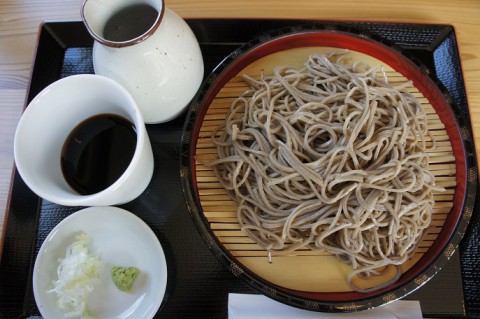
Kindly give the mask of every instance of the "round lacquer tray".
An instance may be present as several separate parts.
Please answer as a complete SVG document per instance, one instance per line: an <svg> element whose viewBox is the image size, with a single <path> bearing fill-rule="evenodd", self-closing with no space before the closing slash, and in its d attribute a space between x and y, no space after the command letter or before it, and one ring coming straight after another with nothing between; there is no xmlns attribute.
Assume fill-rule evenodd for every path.
<svg viewBox="0 0 480 319"><path fill-rule="evenodd" d="M232 53L207 79L188 116L184 136L184 147L189 153L189 166L182 171L185 189L189 199L189 207L193 218L208 245L233 273L264 294L285 303L302 308L320 311L349 311L370 308L403 297L429 280L449 258L459 243L472 212L473 201L466 198L475 193L476 168L468 168L464 155L468 152L463 144L459 123L463 119L456 119L454 110L436 83L420 68L388 45L357 34L328 30L298 30L292 33L270 38L264 37ZM431 225L427 230L414 254L401 267L403 274L398 281L378 290L367 293L352 292L346 279L352 268L328 253L302 249L284 256L274 256L270 263L267 252L242 232L236 216L237 205L228 195L211 168L204 164L217 158L217 149L211 140L216 128L224 122L232 102L250 87L240 77L243 73L258 79L261 74L271 75L275 66L284 65L301 68L310 54L336 51L347 49L353 60L381 66L379 72L393 85L410 81L414 84L407 89L416 96L427 112L428 126L436 140L437 146L429 155L429 168L436 177L436 185L445 188L446 192L434 193L435 203ZM393 275L393 271L379 276L374 276L355 282L360 288L369 288L387 282Z"/></svg>

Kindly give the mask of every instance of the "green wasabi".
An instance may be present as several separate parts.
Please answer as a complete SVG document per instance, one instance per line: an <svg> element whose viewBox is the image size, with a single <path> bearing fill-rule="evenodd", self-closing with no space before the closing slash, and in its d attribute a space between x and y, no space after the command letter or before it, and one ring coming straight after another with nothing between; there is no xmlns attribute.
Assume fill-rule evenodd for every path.
<svg viewBox="0 0 480 319"><path fill-rule="evenodd" d="M123 291L127 292L131 291L134 282L138 275L140 271L137 267L129 267L113 266L111 271L112 279L117 288Z"/></svg>

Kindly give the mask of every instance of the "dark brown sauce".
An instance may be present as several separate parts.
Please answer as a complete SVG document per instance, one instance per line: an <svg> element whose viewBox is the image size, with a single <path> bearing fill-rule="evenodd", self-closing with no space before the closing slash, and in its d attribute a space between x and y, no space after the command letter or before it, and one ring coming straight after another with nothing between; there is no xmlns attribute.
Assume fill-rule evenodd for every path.
<svg viewBox="0 0 480 319"><path fill-rule="evenodd" d="M154 24L159 14L157 10L148 4L136 4L124 8L113 14L111 18L107 22L103 31L103 36L106 40L119 42L128 41L138 37L146 33Z"/></svg>
<svg viewBox="0 0 480 319"><path fill-rule="evenodd" d="M102 191L114 183L125 171L129 165L133 157L136 147L137 135L133 124L128 120L122 117L111 114L101 114L87 119L74 128L67 138L63 146L61 156L61 166L64 177L70 186L80 194L85 195L93 194Z"/></svg>

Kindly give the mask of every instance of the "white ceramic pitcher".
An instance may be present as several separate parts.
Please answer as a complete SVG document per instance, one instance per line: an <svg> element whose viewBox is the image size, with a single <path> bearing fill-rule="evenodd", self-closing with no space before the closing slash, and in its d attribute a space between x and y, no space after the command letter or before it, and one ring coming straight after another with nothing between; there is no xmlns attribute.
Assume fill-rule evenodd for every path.
<svg viewBox="0 0 480 319"><path fill-rule="evenodd" d="M95 40L93 51L93 61L95 73L101 75L109 77L122 85L131 93L140 109L146 123L161 123L172 119L181 114L196 93L202 81L204 72L203 61L198 41L186 22L172 11L166 8L163 0L85 0L82 9L82 18L89 32ZM150 20L145 17L151 16Z"/></svg>

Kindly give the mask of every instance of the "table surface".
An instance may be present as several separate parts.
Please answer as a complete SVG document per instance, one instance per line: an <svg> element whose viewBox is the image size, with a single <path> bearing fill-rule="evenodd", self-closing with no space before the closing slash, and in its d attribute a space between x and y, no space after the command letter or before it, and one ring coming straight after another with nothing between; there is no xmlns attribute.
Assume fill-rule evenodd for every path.
<svg viewBox="0 0 480 319"><path fill-rule="evenodd" d="M303 0L166 0L166 5L184 18L276 18L363 21L449 24L454 26L457 37L476 145L480 142L480 2L476 0L402 0L366 0L362 1L346 0L329 1L319 0L311 1ZM13 154L13 142L15 130L23 109L35 52L38 28L42 21L61 21L80 20L80 8L83 0L0 0L0 257L6 218L5 213L7 209L12 170L14 165ZM480 158L480 148L477 148L477 157Z"/></svg>

